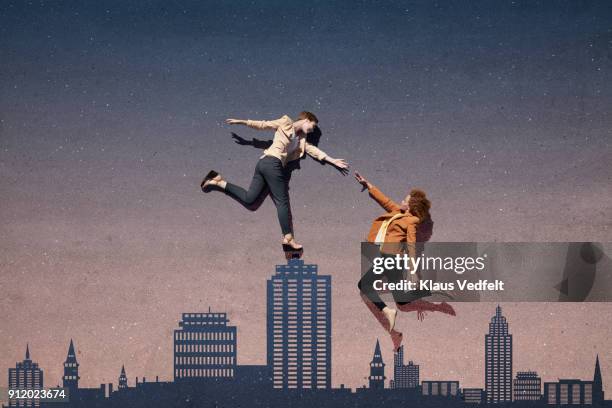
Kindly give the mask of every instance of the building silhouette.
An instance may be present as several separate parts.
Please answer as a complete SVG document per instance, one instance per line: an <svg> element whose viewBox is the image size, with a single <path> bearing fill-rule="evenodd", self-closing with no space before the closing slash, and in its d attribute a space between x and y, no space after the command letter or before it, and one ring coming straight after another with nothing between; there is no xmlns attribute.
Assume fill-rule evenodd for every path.
<svg viewBox="0 0 612 408"><path fill-rule="evenodd" d="M517 373L513 383L513 392L515 401L533 401L538 400L542 397L541 390L541 379L535 371L526 371Z"/></svg>
<svg viewBox="0 0 612 408"><path fill-rule="evenodd" d="M43 371L39 367L38 363L33 362L30 357L29 344L26 345L25 359L21 362L17 362L15 368L9 368L8 373L8 388L16 390L34 390L43 388ZM9 407L40 407L40 400L36 399L9 399Z"/></svg>
<svg viewBox="0 0 612 408"><path fill-rule="evenodd" d="M71 338L68 350L66 359L63 365L64 367L64 373L62 377L63 387L68 389L70 394L74 394L74 393L78 388L78 382L80 378L78 374L78 370L79 364L77 361L75 352L74 347L73 341Z"/></svg>
<svg viewBox="0 0 612 408"><path fill-rule="evenodd" d="M451 380L443 380L441 381L423 381L421 385L422 389L422 394L426 396L434 396L455 397L459 397L459 381Z"/></svg>
<svg viewBox="0 0 612 408"><path fill-rule="evenodd" d="M486 401L490 403L507 402L512 400L512 336L508 331L508 323L502 313L501 307L498 304L495 315L491 319L489 326L489 333L485 335L485 381Z"/></svg>
<svg viewBox="0 0 612 408"><path fill-rule="evenodd" d="M384 389L384 381L386 378L384 373L385 369L385 364L383 360L379 342L377 338L377 340L373 356L373 357L370 363L370 375L368 376L369 384L369 389Z"/></svg>
<svg viewBox="0 0 612 408"><path fill-rule="evenodd" d="M331 276L318 274L317 265L304 264L302 259L290 259L286 265L277 265L275 273L267 282L267 363L272 376L274 388L289 389L318 389L331 388Z"/></svg>
<svg viewBox="0 0 612 408"><path fill-rule="evenodd" d="M562 405L602 405L604 401L604 396L601 373L598 356L596 358L594 376L593 381L587 381L576 379L561 379L557 382L548 382L544 383L544 394L543 399L547 404Z"/></svg>
<svg viewBox="0 0 612 408"><path fill-rule="evenodd" d="M393 380L390 381L390 388L394 389L417 388L419 385L419 365L415 365L413 361L409 361L408 365L404 365L404 346L402 345L398 350L394 352L393 376Z"/></svg>
<svg viewBox="0 0 612 408"><path fill-rule="evenodd" d="M128 387L128 381L125 370L124 365L122 365L122 367L120 375L118 379L118 389L120 390L127 389Z"/></svg>
<svg viewBox="0 0 612 408"><path fill-rule="evenodd" d="M227 313L213 313L209 308L209 313L182 313L182 319L179 323L179 329L174 330L174 381L180 380L210 378L219 379L226 379L233 378L235 374L237 352L236 345L236 327L228 325Z"/></svg>
<svg viewBox="0 0 612 408"><path fill-rule="evenodd" d="M593 381L584 381L577 379L559 379L559 382L549 382L545 383L544 392L544 401L549 404L560 405L589 405L593 404Z"/></svg>
<svg viewBox="0 0 612 408"><path fill-rule="evenodd" d="M594 373L593 384L593 403L602 403L604 400L604 395L602 377L601 372L598 355L596 357L596 361Z"/></svg>
<svg viewBox="0 0 612 408"><path fill-rule="evenodd" d="M462 391L463 401L467 404L479 404L483 402L483 396L484 392L482 388L463 388Z"/></svg>

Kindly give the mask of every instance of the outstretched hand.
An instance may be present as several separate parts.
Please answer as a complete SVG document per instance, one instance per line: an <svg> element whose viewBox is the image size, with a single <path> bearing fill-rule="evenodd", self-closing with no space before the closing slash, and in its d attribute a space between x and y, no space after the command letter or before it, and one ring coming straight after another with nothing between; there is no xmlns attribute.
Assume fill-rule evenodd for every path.
<svg viewBox="0 0 612 408"><path fill-rule="evenodd" d="M232 125L235 124L242 124L243 122L242 120L229 118L224 121L228 124Z"/></svg>
<svg viewBox="0 0 612 408"><path fill-rule="evenodd" d="M362 191L363 191L369 188L368 187L369 183L367 179L362 176L356 171L354 176L358 183L362 185Z"/></svg>
<svg viewBox="0 0 612 408"><path fill-rule="evenodd" d="M345 176L348 175L349 171L348 168L350 167L348 163L345 159L330 159L329 162L331 164L339 171Z"/></svg>

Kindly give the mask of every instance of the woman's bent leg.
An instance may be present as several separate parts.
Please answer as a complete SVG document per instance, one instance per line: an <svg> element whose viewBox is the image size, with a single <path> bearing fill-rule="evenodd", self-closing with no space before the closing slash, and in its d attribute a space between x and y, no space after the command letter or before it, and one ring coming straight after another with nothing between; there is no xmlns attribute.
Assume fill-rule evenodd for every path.
<svg viewBox="0 0 612 408"><path fill-rule="evenodd" d="M243 205L248 208L254 204L263 193L266 188L266 182L263 176L260 166L261 160L257 165L248 191L239 186L228 182L224 190L225 193Z"/></svg>
<svg viewBox="0 0 612 408"><path fill-rule="evenodd" d="M363 275L357 285L362 294L373 304L380 310L382 310L387 306L376 291L373 286L375 280L379 279L378 275L374 274L373 269L374 268L370 268L367 273Z"/></svg>
<svg viewBox="0 0 612 408"><path fill-rule="evenodd" d="M394 267L390 268L385 268L384 273L388 283L392 283L399 284L404 278L404 270L401 268L396 268L394 264ZM398 306L405 305L411 302L409 297L410 291L407 292L399 289L391 290L391 293L395 302ZM385 255L388 257L395 257L392 255Z"/></svg>

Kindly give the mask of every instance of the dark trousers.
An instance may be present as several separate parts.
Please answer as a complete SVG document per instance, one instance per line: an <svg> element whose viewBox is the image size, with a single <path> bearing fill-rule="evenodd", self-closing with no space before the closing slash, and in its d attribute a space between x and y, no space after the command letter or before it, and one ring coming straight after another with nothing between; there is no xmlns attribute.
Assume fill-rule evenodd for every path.
<svg viewBox="0 0 612 408"><path fill-rule="evenodd" d="M381 311L386 305L374 288L373 285L376 280L384 280L383 276L388 283L396 283L404 279L403 269L390 268L390 269L385 268L382 274L375 274L372 267L362 277L358 283L358 287L363 294ZM399 305L410 303L409 299L408 292L397 290L391 291L394 301ZM380 254L384 257L395 257L395 255L390 255Z"/></svg>
<svg viewBox="0 0 612 408"><path fill-rule="evenodd" d="M273 201L276 207L279 221L283 235L285 235L293 232L291 217L291 212L289 199L288 188L290 173L283 168L282 163L278 158L271 156L265 156L259 160L256 166L254 174L248 191L243 188L228 182L225 189L225 193L248 208L258 207L265 198L268 193L272 196Z"/></svg>

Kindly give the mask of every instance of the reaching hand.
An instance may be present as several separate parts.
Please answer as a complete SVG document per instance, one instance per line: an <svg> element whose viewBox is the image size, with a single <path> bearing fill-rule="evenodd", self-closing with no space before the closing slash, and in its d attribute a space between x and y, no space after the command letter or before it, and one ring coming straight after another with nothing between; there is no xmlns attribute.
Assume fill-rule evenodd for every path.
<svg viewBox="0 0 612 408"><path fill-rule="evenodd" d="M366 179L357 172L355 170L355 178L359 184L360 183L363 186L362 191L363 191L368 188L369 183L367 179Z"/></svg>
<svg viewBox="0 0 612 408"><path fill-rule="evenodd" d="M342 174L346 176L348 173L349 164L343 159L337 159L329 157L328 157L327 161L338 169Z"/></svg>
<svg viewBox="0 0 612 408"><path fill-rule="evenodd" d="M337 167L341 169L348 169L349 167L348 161L347 163L345 159L332 159L331 158L330 163Z"/></svg>
<svg viewBox="0 0 612 408"><path fill-rule="evenodd" d="M246 145L250 144L249 141L248 141L240 136L233 132L231 132L232 138L235 139L235 143L239 144L240 145Z"/></svg>
<svg viewBox="0 0 612 408"><path fill-rule="evenodd" d="M226 118L226 123L231 125L236 124L240 124L244 121L238 119L234 119L228 118L227 120Z"/></svg>

